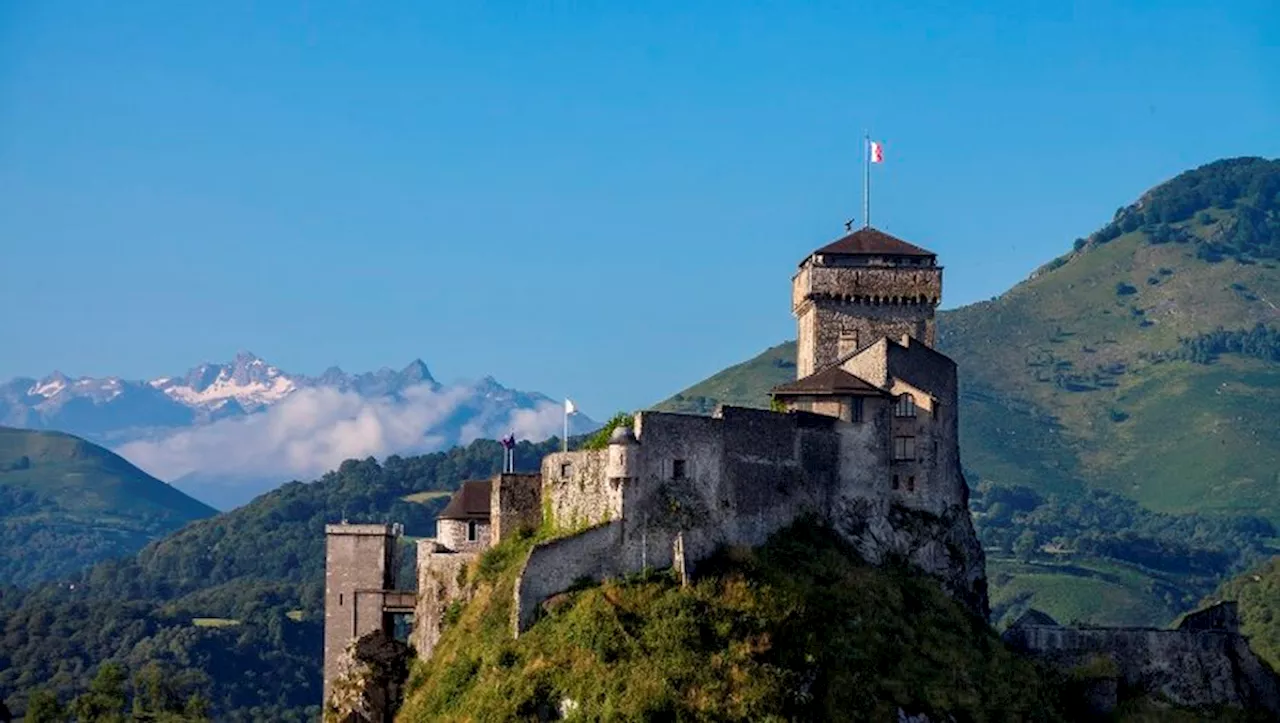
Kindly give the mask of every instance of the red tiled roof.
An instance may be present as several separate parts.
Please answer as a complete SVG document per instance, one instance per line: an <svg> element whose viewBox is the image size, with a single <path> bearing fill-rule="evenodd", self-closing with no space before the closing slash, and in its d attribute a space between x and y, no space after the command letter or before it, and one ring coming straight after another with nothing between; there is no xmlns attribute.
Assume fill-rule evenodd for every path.
<svg viewBox="0 0 1280 723"><path fill-rule="evenodd" d="M796 381L776 386L771 393L776 396L807 395L833 395L878 396L887 394L883 390L837 366L833 366Z"/></svg>
<svg viewBox="0 0 1280 723"><path fill-rule="evenodd" d="M934 253L897 238L871 227L864 227L845 236L817 250L814 254L839 255L875 255L935 257Z"/></svg>
<svg viewBox="0 0 1280 723"><path fill-rule="evenodd" d="M448 504L436 518L440 519L461 520L486 519L490 518L490 480L473 480L463 482L458 491L454 493Z"/></svg>

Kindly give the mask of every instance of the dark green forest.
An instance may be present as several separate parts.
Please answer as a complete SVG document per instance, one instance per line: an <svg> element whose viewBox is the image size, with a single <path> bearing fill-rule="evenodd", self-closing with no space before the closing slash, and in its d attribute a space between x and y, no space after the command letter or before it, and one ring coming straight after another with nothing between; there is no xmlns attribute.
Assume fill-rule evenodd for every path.
<svg viewBox="0 0 1280 723"><path fill-rule="evenodd" d="M498 442L484 440L444 452L412 457L350 460L313 483L291 482L241 508L190 525L150 545L133 558L105 561L65 580L24 589L0 587L0 696L17 714L35 690L67 707L86 692L106 663L120 664L125 679L160 665L168 679L186 681L172 699L198 697L215 720L312 720L318 715L321 683L324 524L345 519L354 522L401 521L408 537L434 535L434 516L446 500L438 497L421 504L403 499L421 491L453 491L466 479L487 477L501 470L502 453ZM545 454L559 448L559 439L536 444L521 442L516 449L517 469L535 469ZM412 570L412 547L406 543L401 570ZM410 588L414 581L409 574L399 584Z"/></svg>
<svg viewBox="0 0 1280 723"><path fill-rule="evenodd" d="M1179 224L1192 220L1212 229L1208 237L1198 244L1196 255L1204 261L1217 262L1229 257L1247 263L1256 259L1280 258L1280 172L1280 161L1253 157L1243 157L1218 161L1184 173L1157 187L1134 204L1118 209L1113 220L1088 238L1076 241L1076 251L1089 243L1105 244L1126 233L1143 230L1151 244L1197 242L1196 237ZM1233 210L1229 222L1219 223L1211 209Z"/></svg>

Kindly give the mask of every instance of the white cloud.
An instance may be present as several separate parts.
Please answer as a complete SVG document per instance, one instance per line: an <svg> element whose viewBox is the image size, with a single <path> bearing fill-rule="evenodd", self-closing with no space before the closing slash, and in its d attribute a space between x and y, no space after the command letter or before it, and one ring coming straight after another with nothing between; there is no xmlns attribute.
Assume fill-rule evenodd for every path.
<svg viewBox="0 0 1280 723"><path fill-rule="evenodd" d="M544 401L531 408L516 408L510 403L487 399L468 384L434 390L425 385L406 389L399 399L389 397L367 398L329 388L302 388L264 412L179 431L160 439L132 441L117 448L117 452L152 475L169 482L193 474L203 479L264 480L311 479L337 467L345 459L431 451L483 437L494 438L513 430L520 439L541 440L560 433L562 421L560 404Z"/></svg>

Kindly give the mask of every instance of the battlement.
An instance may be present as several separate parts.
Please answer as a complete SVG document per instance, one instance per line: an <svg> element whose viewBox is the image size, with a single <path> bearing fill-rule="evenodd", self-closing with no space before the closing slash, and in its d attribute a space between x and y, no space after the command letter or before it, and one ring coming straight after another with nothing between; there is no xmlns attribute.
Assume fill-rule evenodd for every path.
<svg viewBox="0 0 1280 723"><path fill-rule="evenodd" d="M941 300L942 290L942 267L916 268L884 267L830 267L806 265L795 274L792 281L792 308L794 313L800 313L807 304L818 302L842 304L880 306L895 305L936 307Z"/></svg>

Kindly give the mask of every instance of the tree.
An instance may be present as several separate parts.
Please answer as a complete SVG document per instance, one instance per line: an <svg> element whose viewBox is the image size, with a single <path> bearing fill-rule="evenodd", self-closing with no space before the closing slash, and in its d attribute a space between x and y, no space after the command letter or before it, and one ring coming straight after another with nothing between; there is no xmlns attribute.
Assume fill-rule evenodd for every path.
<svg viewBox="0 0 1280 723"><path fill-rule="evenodd" d="M63 723L67 718L67 711L52 691L45 689L39 689L32 692L29 697L24 722L29 723Z"/></svg>
<svg viewBox="0 0 1280 723"><path fill-rule="evenodd" d="M1032 558L1035 552L1039 547L1037 535L1033 530L1028 529L1022 532L1014 542L1013 549L1014 554L1021 560L1028 563Z"/></svg>
<svg viewBox="0 0 1280 723"><path fill-rule="evenodd" d="M89 691L76 698L72 704L71 711L80 723L125 723L126 694L125 690L126 676L124 668L120 664L108 662L102 665L90 685Z"/></svg>

